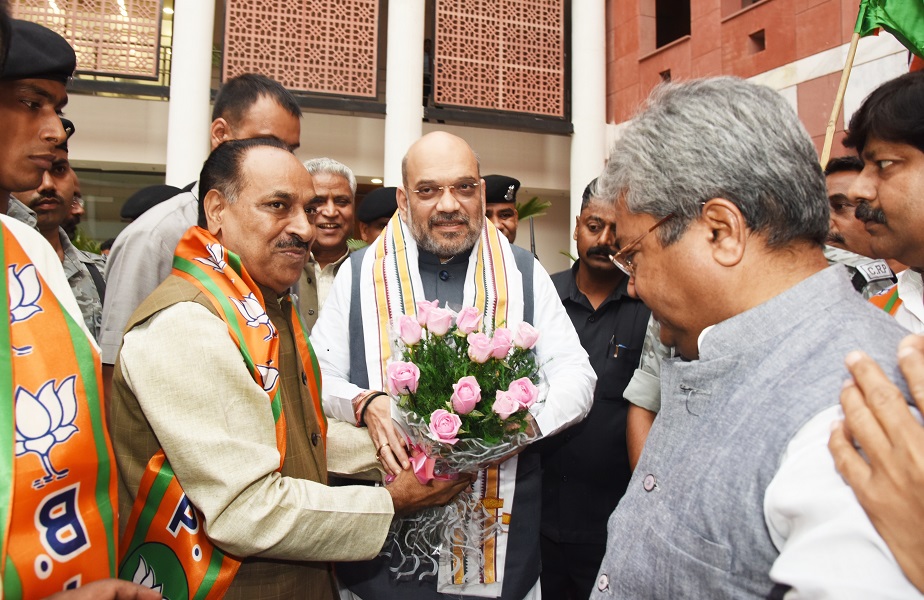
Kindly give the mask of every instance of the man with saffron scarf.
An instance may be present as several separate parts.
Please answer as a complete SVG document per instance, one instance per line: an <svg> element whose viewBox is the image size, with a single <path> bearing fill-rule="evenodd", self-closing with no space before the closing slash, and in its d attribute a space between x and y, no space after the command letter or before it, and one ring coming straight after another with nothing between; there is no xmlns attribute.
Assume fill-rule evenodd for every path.
<svg viewBox="0 0 924 600"><path fill-rule="evenodd" d="M24 213L28 210L9 196L38 186L51 165L55 147L67 137L59 113L68 98L64 87L75 67L75 52L59 34L33 23L8 19L6 1L0 4L0 231L0 289L5 293L6 318L0 322L0 379L5 390L0 408L4 444L0 456L0 598L45 597L59 591L53 598L153 598L158 596L130 583L112 579L116 566L115 505L115 467L106 427L101 395L99 355L54 250L34 229L6 215L14 201Z"/></svg>
<svg viewBox="0 0 924 600"><path fill-rule="evenodd" d="M449 501L465 481L423 486L410 473L385 488L325 486L328 468L326 450L334 448L321 407L320 374L289 289L298 280L314 237L312 177L282 142L269 138L224 142L208 157L200 176L200 226L189 229L177 247L172 274L142 303L130 320L113 378L113 437L120 470L121 577L144 582L169 597L286 598L334 599L336 592L330 561L367 559L379 552L394 514ZM367 443L367 464L372 465L373 448Z"/></svg>
<svg viewBox="0 0 924 600"><path fill-rule="evenodd" d="M468 305L480 309L487 332L502 325L515 330L520 322L532 323L541 333L535 351L550 386L546 402L530 407L539 433L545 437L581 420L589 410L596 377L548 274L529 252L515 247L485 218L484 182L476 155L464 140L444 132L434 132L413 143L402 163L403 185L396 190L398 211L372 246L355 254L343 265L311 337L325 378L324 402L329 417L366 426L387 471L401 478L411 465L391 417L391 400L383 393L383 374L391 353L389 331L376 325L396 321L399 316L416 314L416 301L436 301L457 309ZM392 584L384 561L338 565L338 577L356 596L366 600L379 598L424 599L451 597L499 597L510 600L538 597L540 497L539 454L525 452L478 474L474 489L504 529L486 539L478 559L466 560L462 572L443 566L437 575Z"/></svg>

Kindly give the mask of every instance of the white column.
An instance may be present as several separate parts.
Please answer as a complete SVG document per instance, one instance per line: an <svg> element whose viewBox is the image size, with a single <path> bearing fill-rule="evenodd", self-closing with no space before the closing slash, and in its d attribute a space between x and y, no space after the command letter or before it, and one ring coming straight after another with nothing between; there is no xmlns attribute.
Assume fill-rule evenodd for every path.
<svg viewBox="0 0 924 600"><path fill-rule="evenodd" d="M209 152L210 98L210 87L212 71L212 45L215 5L215 0L181 0L175 3L175 12L173 16L173 35L170 92L168 113L166 183L180 188L197 179L203 163Z"/></svg>
<svg viewBox="0 0 924 600"><path fill-rule="evenodd" d="M570 196L571 206L569 228L580 211L581 197L584 189L589 181L600 174L604 166L607 152L605 137L606 115L606 13L605 0L581 0L571 3L572 41L572 97L571 112L574 131L571 142L570 185ZM575 242L571 240L571 254L577 255Z"/></svg>
<svg viewBox="0 0 924 600"><path fill-rule="evenodd" d="M384 186L396 186L401 184L401 161L410 145L422 136L423 55L425 0L392 0L388 5L388 19L386 73L386 103L384 161Z"/></svg>

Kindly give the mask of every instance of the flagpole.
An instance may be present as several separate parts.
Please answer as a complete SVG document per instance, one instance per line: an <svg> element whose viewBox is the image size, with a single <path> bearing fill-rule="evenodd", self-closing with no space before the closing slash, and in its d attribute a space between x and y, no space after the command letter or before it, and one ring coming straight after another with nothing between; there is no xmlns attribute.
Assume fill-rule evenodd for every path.
<svg viewBox="0 0 924 600"><path fill-rule="evenodd" d="M822 170L826 168L830 157L837 120L840 113L846 88L854 61L860 35L855 32L852 37L841 79L830 118L828 122L821 157L821 161Z"/></svg>

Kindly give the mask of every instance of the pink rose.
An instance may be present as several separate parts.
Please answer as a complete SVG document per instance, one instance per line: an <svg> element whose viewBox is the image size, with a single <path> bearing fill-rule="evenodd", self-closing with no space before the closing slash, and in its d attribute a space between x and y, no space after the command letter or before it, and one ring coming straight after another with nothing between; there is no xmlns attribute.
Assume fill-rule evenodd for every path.
<svg viewBox="0 0 924 600"><path fill-rule="evenodd" d="M430 332L437 336L445 335L448 331L452 324L453 314L450 310L442 308L432 308L429 312L427 323L427 327Z"/></svg>
<svg viewBox="0 0 924 600"><path fill-rule="evenodd" d="M457 326L460 332L466 335L474 332L479 328L482 317L482 313L474 307L468 306L470 307L464 307L459 313L457 319Z"/></svg>
<svg viewBox="0 0 924 600"><path fill-rule="evenodd" d="M529 378L523 377L512 382L508 389L509 395L515 399L519 404L521 408L529 408L538 399L539 389L533 384Z"/></svg>
<svg viewBox="0 0 924 600"><path fill-rule="evenodd" d="M417 311L417 317L418 323L423 327L427 327L429 315L432 309L438 307L438 300L434 300L430 302L424 301L419 301L416 303Z"/></svg>
<svg viewBox="0 0 924 600"><path fill-rule="evenodd" d="M492 342L492 351L491 356L498 359L502 359L506 357L512 345L512 333L508 328L500 327L494 331Z"/></svg>
<svg viewBox="0 0 924 600"><path fill-rule="evenodd" d="M514 345L519 348L526 349L530 349L534 347L539 337L539 331L529 324L525 322L521 322L518 327L514 340Z"/></svg>
<svg viewBox="0 0 924 600"><path fill-rule="evenodd" d="M468 352L469 357L476 363L482 364L490 358L493 347L491 339L485 333L470 333L467 338L469 345Z"/></svg>
<svg viewBox="0 0 924 600"><path fill-rule="evenodd" d="M429 426L429 430L438 441L452 445L459 441L457 435L462 423L459 416L444 409L437 409L431 414Z"/></svg>
<svg viewBox="0 0 924 600"><path fill-rule="evenodd" d="M415 364L408 362L396 361L388 364L386 371L390 393L394 396L406 394L413 394L417 391L420 374L419 368Z"/></svg>
<svg viewBox="0 0 924 600"><path fill-rule="evenodd" d="M497 390L495 402L493 404L492 409L494 413L498 414L501 419L506 420L509 416L522 409L519 403L512 395L505 391Z"/></svg>
<svg viewBox="0 0 924 600"><path fill-rule="evenodd" d="M414 317L407 315L402 315L399 319L398 324L399 334L401 339L406 345L411 346L415 345L420 341L422 334L422 328L418 322Z"/></svg>
<svg viewBox="0 0 924 600"><path fill-rule="evenodd" d="M481 399L481 390L476 378L473 376L465 376L452 386L454 391L451 397L451 402L454 409L458 414L467 414L472 411Z"/></svg>

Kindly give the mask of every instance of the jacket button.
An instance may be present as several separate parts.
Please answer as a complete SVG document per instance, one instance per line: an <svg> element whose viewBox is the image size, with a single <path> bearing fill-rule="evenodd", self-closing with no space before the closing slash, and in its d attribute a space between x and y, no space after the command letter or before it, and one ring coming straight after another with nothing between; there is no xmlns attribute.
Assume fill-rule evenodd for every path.
<svg viewBox="0 0 924 600"><path fill-rule="evenodd" d="M643 487L646 492L650 492L657 487L655 476L651 474L647 474L643 480Z"/></svg>
<svg viewBox="0 0 924 600"><path fill-rule="evenodd" d="M606 574L602 574L598 577L597 584L597 589L600 591L608 591L608 577Z"/></svg>
<svg viewBox="0 0 924 600"><path fill-rule="evenodd" d="M309 309L308 312L309 315L314 315L316 311L313 309Z"/></svg>
<svg viewBox="0 0 924 600"><path fill-rule="evenodd" d="M311 441L313 446L318 446L318 445L320 441L320 434L318 433L312 433L311 437Z"/></svg>
<svg viewBox="0 0 924 600"><path fill-rule="evenodd" d="M312 281L311 277L307 277L306 280L309 285L310 283L311 285Z"/></svg>
<svg viewBox="0 0 924 600"><path fill-rule="evenodd" d="M307 376L305 372L302 372L302 383L305 385L307 385Z"/></svg>
<svg viewBox="0 0 924 600"><path fill-rule="evenodd" d="M445 281L449 280L451 276L449 272L445 270L442 270L439 274L440 281L441 280L445 282Z"/></svg>

